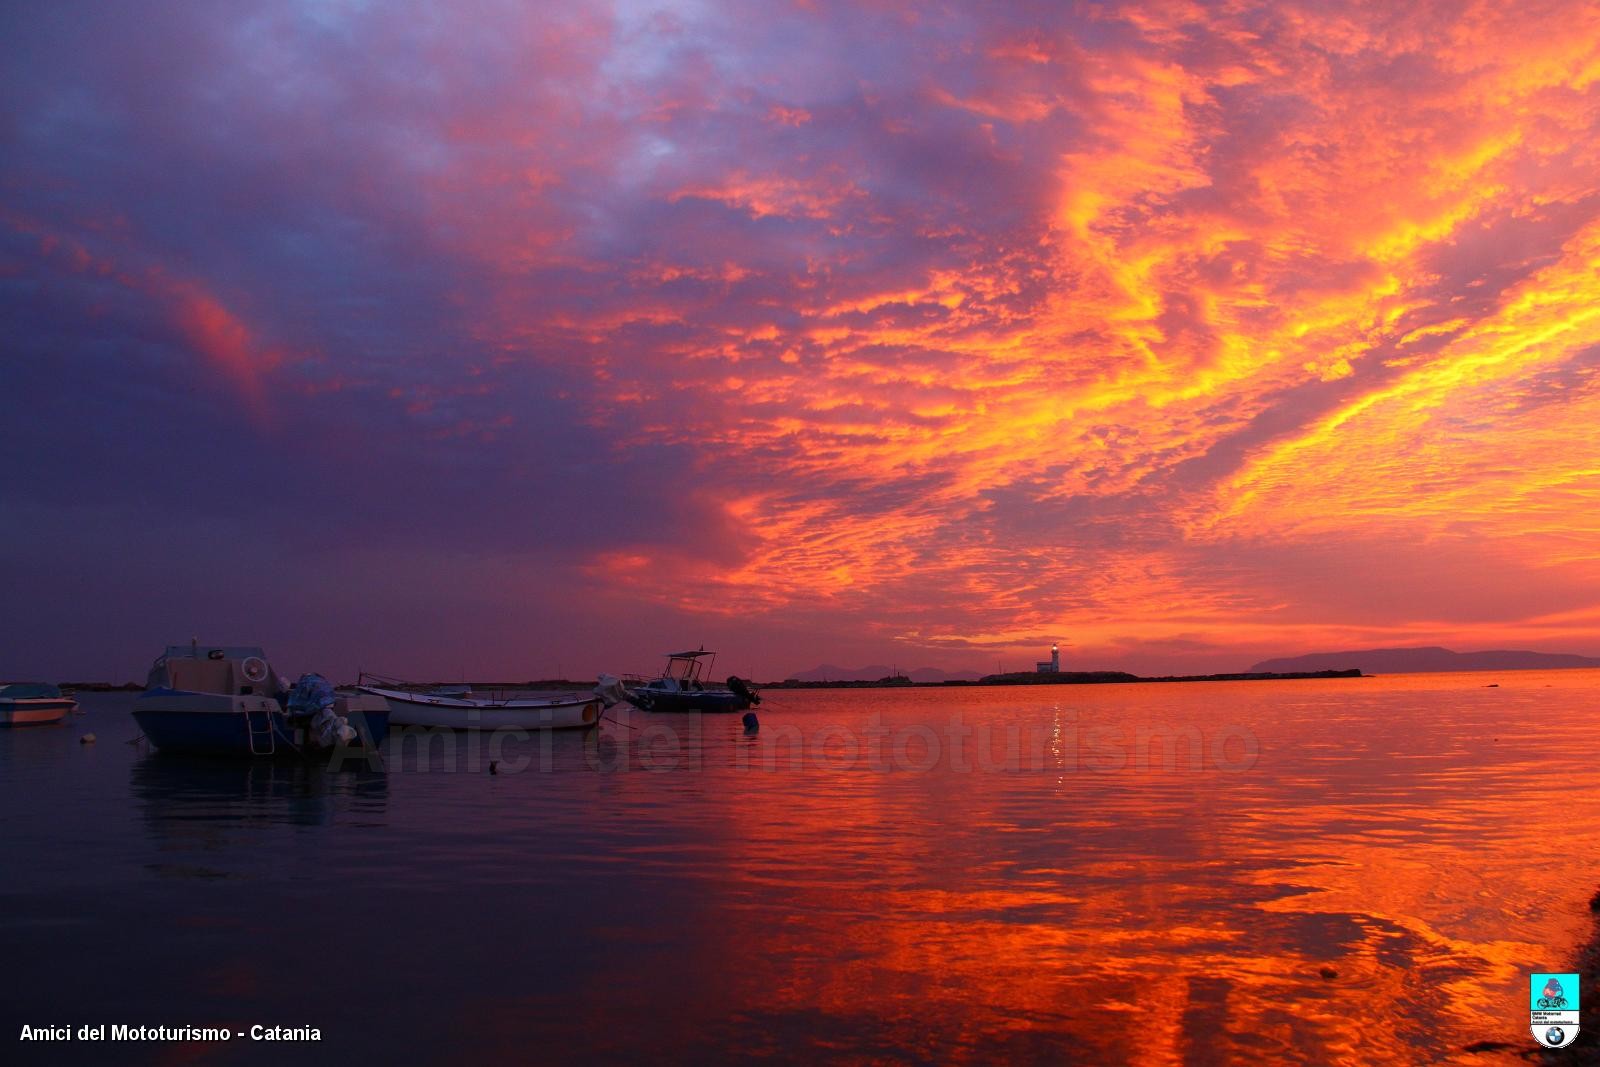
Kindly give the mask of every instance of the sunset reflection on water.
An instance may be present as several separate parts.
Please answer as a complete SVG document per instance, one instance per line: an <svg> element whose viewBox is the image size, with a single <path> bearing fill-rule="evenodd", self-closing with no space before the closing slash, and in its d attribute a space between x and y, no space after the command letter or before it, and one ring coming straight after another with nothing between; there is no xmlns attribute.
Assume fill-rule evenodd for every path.
<svg viewBox="0 0 1600 1067"><path fill-rule="evenodd" d="M1514 1061L1529 1046L1524 1002L1529 971L1564 970L1589 930L1590 856L1600 840L1600 789L1575 740L1600 708L1600 673L1585 671L1265 683L771 692L752 737L734 716L671 718L635 712L597 732L502 744L493 776L471 734L390 752L386 772L193 764L104 747L92 759L47 737L7 743L0 792L70 787L100 817L61 815L55 828L12 826L15 846L39 859L13 888L4 942L47 974L74 972L91 952L111 954L104 986L83 992L98 1014L237 1014L238 989L266 1021L300 1022L323 994L359 1011L329 1029L329 1046L441 1061L473 1056L693 1062L716 1058L917 1062L1064 1061L1126 1063ZM306 972L299 945L270 936L285 905L309 937L341 946L325 972ZM974 737L1023 738L1021 763L978 757ZM80 931L47 941L18 911ZM217 1062L266 1062L259 1050L229 1045ZM101 928L134 931L110 949L95 943ZM223 930L214 940L168 937L176 929ZM96 728L109 735L117 710L102 706ZM1466 1054L1481 1041L1511 1046Z"/></svg>
<svg viewBox="0 0 1600 1067"><path fill-rule="evenodd" d="M1117 1062L1212 1062L1253 1058L1389 1062L1448 1057L1479 1041L1527 1044L1520 992L1530 970L1561 964L1588 930L1584 903L1594 879L1581 860L1600 828L1593 780L1568 739L1599 699L1592 673L1514 676L1493 689L1476 675L1301 682L1056 689L778 694L811 745L739 739L685 744L678 754L719 778L729 762L744 769L724 811L710 892L725 923L712 966L740 976L739 1034L787 1034L777 1054L812 1040L865 1053L936 1059L1073 1054ZM972 728L1019 722L1050 738L1154 735L1150 751L1047 744L1043 766L984 772L971 748L964 773L945 750L931 770L920 743L901 767L888 755L872 766L862 736L874 725L889 734L930 726L942 738L956 717ZM1237 745L1219 770L1211 742L1222 734L1248 734L1258 753L1244 768ZM1206 739L1202 759L1180 743L1174 761L1161 740L1192 726Z"/></svg>

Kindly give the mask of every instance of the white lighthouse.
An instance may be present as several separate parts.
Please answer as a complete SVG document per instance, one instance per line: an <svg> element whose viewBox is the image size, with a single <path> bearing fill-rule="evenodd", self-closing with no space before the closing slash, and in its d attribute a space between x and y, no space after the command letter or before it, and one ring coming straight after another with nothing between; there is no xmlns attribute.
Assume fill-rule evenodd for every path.
<svg viewBox="0 0 1600 1067"><path fill-rule="evenodd" d="M1060 652L1058 643L1053 643L1051 649L1051 661L1036 661L1036 673L1058 673L1060 669Z"/></svg>

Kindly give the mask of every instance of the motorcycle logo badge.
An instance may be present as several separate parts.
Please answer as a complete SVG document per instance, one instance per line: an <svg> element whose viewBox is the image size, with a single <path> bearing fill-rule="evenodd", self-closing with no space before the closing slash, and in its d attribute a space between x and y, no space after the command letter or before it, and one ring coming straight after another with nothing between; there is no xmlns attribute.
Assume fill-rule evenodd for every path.
<svg viewBox="0 0 1600 1067"><path fill-rule="evenodd" d="M1564 1047L1574 1043L1579 1031L1580 999L1579 976L1575 973L1535 973L1530 976L1530 1018L1532 1034L1541 1045L1550 1048Z"/></svg>

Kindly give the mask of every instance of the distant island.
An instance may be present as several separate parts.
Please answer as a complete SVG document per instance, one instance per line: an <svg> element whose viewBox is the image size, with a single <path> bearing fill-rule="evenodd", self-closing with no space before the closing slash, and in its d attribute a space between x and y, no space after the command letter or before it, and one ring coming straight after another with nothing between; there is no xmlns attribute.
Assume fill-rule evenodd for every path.
<svg viewBox="0 0 1600 1067"><path fill-rule="evenodd" d="M1600 658L1569 654L1540 653L1531 651L1497 650L1459 653L1442 647L1430 646L1410 648L1389 648L1314 654L1265 660L1252 666L1251 672L1288 672L1357 669L1371 673L1414 673L1463 671L1600 668Z"/></svg>
<svg viewBox="0 0 1600 1067"><path fill-rule="evenodd" d="M1078 672L1019 672L984 676L976 684L991 685L1091 684L1173 682L1246 681L1362 677L1364 672L1355 668L1286 671L1260 671L1189 675L1139 676L1124 672L1110 671Z"/></svg>

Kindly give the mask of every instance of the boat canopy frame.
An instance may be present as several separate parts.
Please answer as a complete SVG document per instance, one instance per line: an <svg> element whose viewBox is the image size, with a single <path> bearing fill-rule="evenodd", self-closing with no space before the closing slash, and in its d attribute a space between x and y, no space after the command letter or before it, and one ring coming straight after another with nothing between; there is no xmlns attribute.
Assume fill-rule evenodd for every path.
<svg viewBox="0 0 1600 1067"><path fill-rule="evenodd" d="M703 647L697 650L666 653L667 665L662 677L674 680L683 689L703 684L703 680L710 672L716 653L707 651Z"/></svg>

